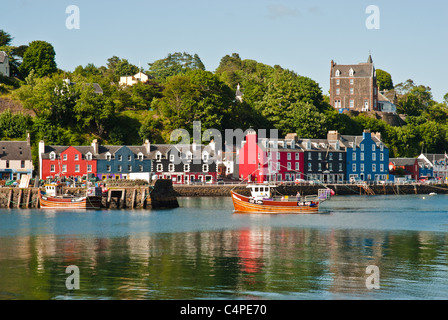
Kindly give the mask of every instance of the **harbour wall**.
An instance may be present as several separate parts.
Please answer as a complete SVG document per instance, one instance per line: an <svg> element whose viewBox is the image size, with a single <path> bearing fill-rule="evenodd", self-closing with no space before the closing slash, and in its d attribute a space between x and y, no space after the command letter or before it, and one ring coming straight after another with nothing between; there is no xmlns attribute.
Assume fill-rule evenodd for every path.
<svg viewBox="0 0 448 320"><path fill-rule="evenodd" d="M369 186L365 185L349 184L335 184L333 185L326 185L335 192L335 195L387 195L410 194L428 194L434 192L440 194L448 194L448 185L404 184L396 184L374 185ZM232 189L236 192L245 195L249 195L249 191L245 185L174 185L173 188L177 197L198 197L229 196ZM298 185L279 185L276 189L280 195L296 195L298 191L302 195L308 195L317 194L318 189L324 188L322 186Z"/></svg>

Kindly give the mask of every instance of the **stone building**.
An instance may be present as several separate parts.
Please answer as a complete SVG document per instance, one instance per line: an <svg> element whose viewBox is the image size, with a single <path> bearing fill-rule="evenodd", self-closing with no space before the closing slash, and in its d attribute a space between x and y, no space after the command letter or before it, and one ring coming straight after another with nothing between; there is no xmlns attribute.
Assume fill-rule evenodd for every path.
<svg viewBox="0 0 448 320"><path fill-rule="evenodd" d="M350 65L342 65L336 64L333 60L331 61L330 84L330 104L341 112L345 110L364 111L378 110L378 89L376 79L376 73L372 58L370 54L367 61L368 62Z"/></svg>

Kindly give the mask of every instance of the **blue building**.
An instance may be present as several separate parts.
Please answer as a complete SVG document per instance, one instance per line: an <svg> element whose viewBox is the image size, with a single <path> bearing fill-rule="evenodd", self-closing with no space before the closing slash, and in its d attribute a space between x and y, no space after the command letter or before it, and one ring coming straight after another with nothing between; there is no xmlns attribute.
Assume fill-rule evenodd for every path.
<svg viewBox="0 0 448 320"><path fill-rule="evenodd" d="M389 150L381 140L380 132L372 134L369 130L364 130L362 136L353 136L341 135L341 143L343 143L346 148L346 181L374 181L387 180L389 171Z"/></svg>
<svg viewBox="0 0 448 320"><path fill-rule="evenodd" d="M97 165L97 176L100 180L109 179L141 179L150 180L151 172L151 160L149 157L150 144L147 140L143 146L96 146L97 154L96 153Z"/></svg>

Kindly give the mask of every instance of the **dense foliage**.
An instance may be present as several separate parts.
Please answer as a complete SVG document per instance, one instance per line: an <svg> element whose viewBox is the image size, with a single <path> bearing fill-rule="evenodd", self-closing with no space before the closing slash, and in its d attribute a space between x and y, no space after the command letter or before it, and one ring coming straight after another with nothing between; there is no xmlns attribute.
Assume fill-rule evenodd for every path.
<svg viewBox="0 0 448 320"><path fill-rule="evenodd" d="M0 34L0 45L13 59L17 73L11 78L0 77L0 95L15 99L26 109L31 110L35 115L14 114L8 110L0 114L0 139L25 139L26 132L30 132L34 144L41 139L52 145L88 144L95 138L106 144L141 144L146 138L155 143L170 143L170 134L174 129L183 128L192 133L194 121L201 121L202 130L213 128L222 131L226 129L278 129L280 136L293 132L304 138L325 138L328 130L338 130L341 134L360 135L364 129L380 132L393 157L404 156L416 156L422 151L433 153L443 153L448 147L448 93L442 102L434 101L429 87L415 84L411 79L393 86L391 74L377 69L378 84L383 89L394 90L397 95L398 113L406 114L406 122L401 126L392 126L381 120L365 114L354 115L340 114L330 106L318 83L311 79L277 65L271 66L253 60L243 59L236 53L224 56L215 72L207 71L197 54L173 53L162 59L149 63L149 70L142 70L125 59L115 56L108 59L106 66L98 67L92 64L76 67L73 72L58 70L54 61L55 53L51 44L41 41L33 41L28 46L10 47L12 37L3 30ZM150 75L150 81L130 86L119 86L120 76L132 75L140 71ZM241 102L235 95L238 85L243 93ZM94 83L101 87L102 93L96 93Z"/></svg>

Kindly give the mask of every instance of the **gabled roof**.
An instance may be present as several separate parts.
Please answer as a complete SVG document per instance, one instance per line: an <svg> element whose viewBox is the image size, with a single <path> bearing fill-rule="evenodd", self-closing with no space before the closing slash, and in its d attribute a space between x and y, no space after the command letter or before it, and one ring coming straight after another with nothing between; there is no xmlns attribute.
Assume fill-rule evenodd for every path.
<svg viewBox="0 0 448 320"><path fill-rule="evenodd" d="M340 72L340 77L355 77L353 78L360 77L373 77L374 75L374 68L373 61L370 55L366 63L353 64L347 65L342 65L334 63L332 63L332 65L330 77L335 77L336 75L336 71L339 70ZM352 70L353 68L353 76L349 76L351 68Z"/></svg>
<svg viewBox="0 0 448 320"><path fill-rule="evenodd" d="M30 145L25 141L0 141L0 160L32 160L31 151Z"/></svg>
<svg viewBox="0 0 448 320"><path fill-rule="evenodd" d="M396 166L411 166L415 165L415 164L417 160L416 158L390 158L389 161L389 163L393 163Z"/></svg>

